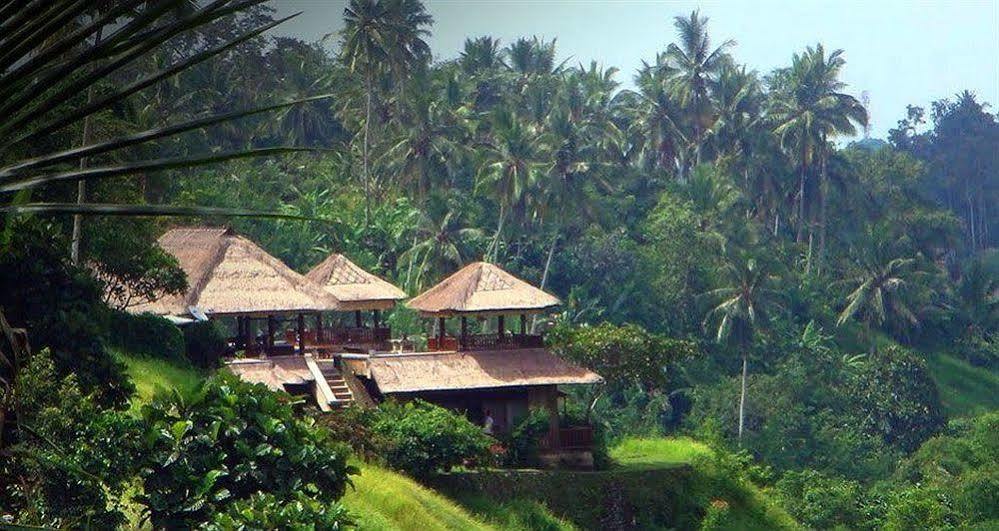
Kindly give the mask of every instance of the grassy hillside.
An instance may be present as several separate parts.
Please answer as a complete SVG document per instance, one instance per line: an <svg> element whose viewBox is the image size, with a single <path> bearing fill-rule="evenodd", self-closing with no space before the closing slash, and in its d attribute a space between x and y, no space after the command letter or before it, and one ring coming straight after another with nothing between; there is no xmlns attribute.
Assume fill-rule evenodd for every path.
<svg viewBox="0 0 999 531"><path fill-rule="evenodd" d="M183 394L192 391L205 376L204 372L193 366L165 360L116 352L116 357L126 365L128 373L136 387L136 395L133 399L132 404L133 410L150 401L157 390L162 389L176 389Z"/></svg>
<svg viewBox="0 0 999 531"><path fill-rule="evenodd" d="M559 516L574 525L584 529L629 525L633 521L641 529L695 529L705 525L709 528L740 529L794 529L799 527L789 515L753 484L738 478L727 464L714 458L713 452L703 444L684 438L627 439L613 449L611 454L618 464L610 470L593 472L571 471L498 470L450 474L435 481L434 486L468 507L483 505L498 507L506 505L524 506L526 500ZM530 528L560 529L552 525L539 525Z"/></svg>
<svg viewBox="0 0 999 531"><path fill-rule="evenodd" d="M937 384L944 407L948 417L971 416L999 408L999 375L987 368L975 367L960 359L940 352L926 354L926 361Z"/></svg>
<svg viewBox="0 0 999 531"><path fill-rule="evenodd" d="M475 517L452 501L404 476L382 468L370 465L361 465L361 474L353 479L355 486L343 499L344 504L356 519L361 529L382 531L418 529L431 531L436 530L461 530L494 529L490 525Z"/></svg>

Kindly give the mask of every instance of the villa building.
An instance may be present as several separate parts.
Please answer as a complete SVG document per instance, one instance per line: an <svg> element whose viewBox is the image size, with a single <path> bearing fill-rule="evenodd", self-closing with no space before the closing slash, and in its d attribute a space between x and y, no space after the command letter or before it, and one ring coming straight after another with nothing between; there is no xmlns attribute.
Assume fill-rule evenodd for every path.
<svg viewBox="0 0 999 531"><path fill-rule="evenodd" d="M591 464L592 430L587 426L561 426L559 415L560 386L603 383L600 375L554 356L528 322L560 304L560 300L490 263L471 263L407 303L431 324L426 338L394 338L380 315L406 296L399 288L357 266L343 255L333 254L306 275L298 274L248 240L227 229L185 228L168 231L159 244L177 258L189 279L189 290L180 296L169 296L129 309L181 318L224 320L235 332L229 343L232 355L227 368L247 380L309 398L324 412L355 403L367 407L387 398L402 400L421 399L464 413L471 421L482 424L488 416L496 433L509 431L534 408L548 412L549 430L542 442L542 458L551 463ZM371 312L371 326L364 322L364 312Z"/></svg>

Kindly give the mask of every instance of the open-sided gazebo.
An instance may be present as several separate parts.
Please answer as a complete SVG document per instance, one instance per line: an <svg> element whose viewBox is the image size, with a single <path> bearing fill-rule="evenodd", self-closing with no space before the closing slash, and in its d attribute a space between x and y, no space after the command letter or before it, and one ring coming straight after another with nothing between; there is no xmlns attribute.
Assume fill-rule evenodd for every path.
<svg viewBox="0 0 999 531"><path fill-rule="evenodd" d="M436 337L430 338L428 346L430 350L461 350L490 349L510 347L543 347L540 336L529 335L527 328L527 315L545 312L561 303L558 298L537 288L505 271L497 265L484 262L475 262L466 266L418 296L408 301L407 306L419 311L422 316L438 319ZM477 318L496 317L496 333L473 335L468 332L468 317ZM448 337L446 331L446 318L460 317L461 328L457 337ZM519 333L506 334L506 316L520 315Z"/></svg>
<svg viewBox="0 0 999 531"><path fill-rule="evenodd" d="M375 275L361 268L342 254L334 253L307 273L306 277L321 287L336 298L340 305L339 311L354 311L354 328L328 328L321 333L317 333L317 342L333 344L378 345L387 342L391 337L391 330L381 322L381 311L390 309L400 300L406 298L407 294L394 285ZM372 324L370 328L364 325L363 312L372 311Z"/></svg>
<svg viewBox="0 0 999 531"><path fill-rule="evenodd" d="M182 316L233 317L236 321L237 334L232 340L233 348L256 352L290 351L293 345L280 345L275 339L280 320L296 317L296 346L304 353L305 315L341 309L341 305L335 297L302 275L296 272L249 240L238 235L231 228L187 227L171 229L159 239L159 245L178 260L188 279L188 291L179 295L166 295L150 302L134 306L128 310L136 313L149 312L161 315ZM254 323L266 321L266 332L263 336L253 333Z"/></svg>

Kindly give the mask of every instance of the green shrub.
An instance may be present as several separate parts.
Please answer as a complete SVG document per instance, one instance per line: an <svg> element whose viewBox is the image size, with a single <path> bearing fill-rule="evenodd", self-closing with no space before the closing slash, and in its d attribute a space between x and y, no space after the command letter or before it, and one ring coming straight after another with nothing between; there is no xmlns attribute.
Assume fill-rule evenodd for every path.
<svg viewBox="0 0 999 531"><path fill-rule="evenodd" d="M896 491L890 498L883 525L883 529L891 531L905 531L915 529L929 529L952 528L957 524L958 516L950 506L946 495L940 489L924 487L912 487Z"/></svg>
<svg viewBox="0 0 999 531"><path fill-rule="evenodd" d="M208 521L217 513L227 511L231 504L262 491L270 493L280 503L294 501L300 492L323 503L332 503L342 496L356 469L347 464L348 449L330 439L327 432L315 426L311 418L295 418L293 399L288 395L271 391L261 384L250 384L227 372L221 372L205 382L189 403L176 393L158 396L142 412L146 425L143 472L144 494L140 499L146 506L154 527L193 528Z"/></svg>
<svg viewBox="0 0 999 531"><path fill-rule="evenodd" d="M226 336L220 325L213 321L191 323L183 327L184 351L189 361L196 366L204 368L213 368L218 366L226 350Z"/></svg>
<svg viewBox="0 0 999 531"><path fill-rule="evenodd" d="M479 428L462 415L420 400L416 400L402 404L392 401L383 402L373 413L370 426L373 432L385 438L391 445L386 450L385 458L389 465L416 478L425 478L440 472L446 472L460 464L485 458L491 441Z"/></svg>
<svg viewBox="0 0 999 531"><path fill-rule="evenodd" d="M354 404L349 407L318 415L316 419L317 424L326 429L332 439L343 442L351 447L355 455L366 461L380 462L393 443L382 434L374 432L370 427L378 410L366 409Z"/></svg>
<svg viewBox="0 0 999 531"><path fill-rule="evenodd" d="M156 358L178 361L183 359L185 344L183 335L176 325L161 317L150 313L136 314L113 310L108 312L108 339L111 344L129 353L144 355Z"/></svg>
<svg viewBox="0 0 999 531"><path fill-rule="evenodd" d="M908 452L912 451L943 427L945 420L937 388L924 361L900 346L892 345L878 351L868 359L863 371L849 388L850 396L856 397L861 428L869 433L881 436L885 442Z"/></svg>
<svg viewBox="0 0 999 531"><path fill-rule="evenodd" d="M338 503L330 504L321 502L302 493L296 493L294 499L283 502L271 494L258 493L245 500L237 501L230 506L227 512L217 514L212 522L205 529L211 531L265 531L277 529L284 530L337 530L353 527L353 523L344 507Z"/></svg>
<svg viewBox="0 0 999 531"><path fill-rule="evenodd" d="M101 407L94 399L95 395L84 394L73 375L59 378L48 350L44 349L23 361L13 394L0 393L0 407L18 411L24 427L30 427L31 432L10 430L4 434L4 447L0 457L0 528L5 523L69 529L112 529L124 524L126 520L120 504L136 472L142 430L138 420L127 413Z"/></svg>
<svg viewBox="0 0 999 531"><path fill-rule="evenodd" d="M861 511L861 488L859 482L828 476L813 470L786 472L775 484L777 496L783 506L800 522L810 528L819 529L828 529L838 526L857 527L865 521Z"/></svg>
<svg viewBox="0 0 999 531"><path fill-rule="evenodd" d="M126 407L134 389L126 373L124 365L116 361L104 344L101 318L106 309L101 296L101 289L88 271L70 264L66 252L70 243L60 238L53 227L31 218L15 220L6 225L4 233L0 235L0 305L11 326L29 330L29 341L33 349L49 348L57 376L62 377L72 374L84 393L95 393L101 406Z"/></svg>
<svg viewBox="0 0 999 531"><path fill-rule="evenodd" d="M508 435L501 436L501 440L507 449L503 459L505 466L538 466L538 446L541 439L549 430L549 416L547 411L540 409L533 409L521 422L516 425Z"/></svg>

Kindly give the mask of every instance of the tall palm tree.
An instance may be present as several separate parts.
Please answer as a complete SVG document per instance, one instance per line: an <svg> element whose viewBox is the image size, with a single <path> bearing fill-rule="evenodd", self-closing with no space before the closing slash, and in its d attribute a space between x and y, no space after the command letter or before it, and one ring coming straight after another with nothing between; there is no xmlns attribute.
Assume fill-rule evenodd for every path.
<svg viewBox="0 0 999 531"><path fill-rule="evenodd" d="M666 60L665 64L670 92L685 109L692 128L691 139L694 151L693 164L701 164L701 150L705 135L715 119L715 114L709 93L710 85L717 77L728 58L726 50L736 43L732 40L726 40L713 49L707 31L708 18L699 16L699 12L695 10L687 17L675 17L674 24L680 38L680 44L672 43L668 46L665 56Z"/></svg>
<svg viewBox="0 0 999 531"><path fill-rule="evenodd" d="M768 315L772 309L780 306L777 300L778 292L773 288L775 276L767 263L746 252L737 251L730 253L720 271L724 286L707 292L705 296L719 301L707 313L703 325L707 329L712 329L715 340L720 343L730 341L741 351L742 365L741 388L739 405L738 436L741 442L744 429L747 390L749 346L757 329L768 321Z"/></svg>
<svg viewBox="0 0 999 531"><path fill-rule="evenodd" d="M362 179L365 190L365 221L370 220L371 187L370 164L370 137L375 78L387 68L399 82L410 71L429 57L429 47L424 39L430 33L425 27L432 23L432 19L419 0L351 0L344 12L345 27L343 31L342 55L351 72L359 73L363 76L365 87L365 112L362 149L363 169Z"/></svg>
<svg viewBox="0 0 999 531"><path fill-rule="evenodd" d="M505 110L496 113L493 120L492 140L485 145L484 157L479 169L477 187L487 188L499 204L500 208L496 233L490 248L493 261L498 254L499 243L506 217L512 213L524 213L527 194L541 177L544 171L543 156L544 147L538 134L530 127L521 123L511 112Z"/></svg>
<svg viewBox="0 0 999 531"><path fill-rule="evenodd" d="M459 62L463 71L468 74L473 75L482 71L487 71L505 67L500 46L500 41L490 36L483 36L473 39L469 38L465 40L464 46L459 58Z"/></svg>
<svg viewBox="0 0 999 531"><path fill-rule="evenodd" d="M421 214L413 236L414 240L413 245L399 256L399 263L419 264L415 269L417 275L409 280L413 283L406 288L415 291L422 290L425 272L442 273L462 266L469 256L467 249L482 238L482 230L465 225L460 212L455 205L439 205L431 204Z"/></svg>
<svg viewBox="0 0 999 531"><path fill-rule="evenodd" d="M896 255L894 243L869 233L863 248L855 250L853 259L847 278L837 283L851 286L851 290L844 299L845 305L837 319L837 326L841 326L853 318L862 323L868 339L870 351L874 352L876 345L873 330L893 321L908 326L916 326L920 323L916 313L911 307L907 292L910 285L917 282L924 274L917 269L917 260L912 257Z"/></svg>
<svg viewBox="0 0 999 531"><path fill-rule="evenodd" d="M845 63L842 50L836 50L827 56L822 44L809 48L802 54L794 54L791 67L778 71L775 77L775 98L771 112L775 123L774 132L780 139L781 146L798 157L800 171L798 197L798 241L803 242L806 226L809 234L809 251L805 270L811 273L812 261L813 223L808 222L807 197L808 170L813 163L819 163L819 185L818 189L820 237L820 263L825 247L826 208L828 192L826 167L829 153L828 140L838 135L852 135L856 133L855 124L863 125L867 124L867 113L861 103L850 95L840 92L846 86L838 78Z"/></svg>

